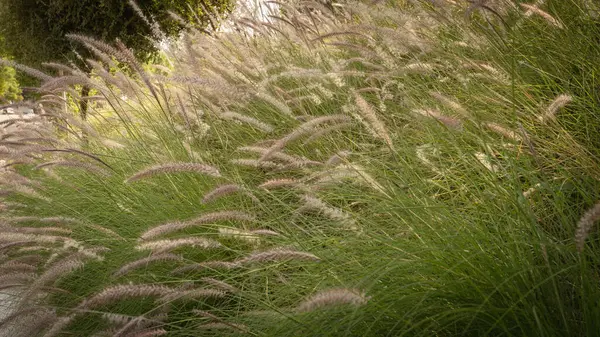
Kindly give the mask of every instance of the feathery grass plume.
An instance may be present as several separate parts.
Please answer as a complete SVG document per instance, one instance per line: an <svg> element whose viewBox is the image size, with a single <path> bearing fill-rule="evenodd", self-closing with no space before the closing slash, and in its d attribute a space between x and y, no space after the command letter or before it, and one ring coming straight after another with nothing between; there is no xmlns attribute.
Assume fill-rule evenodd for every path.
<svg viewBox="0 0 600 337"><path fill-rule="evenodd" d="M4 232L0 237L0 242L20 242L27 241L34 242L39 244L44 243L51 244L59 242L63 242L64 243L68 242L74 245L78 245L76 241L67 237L62 236L50 235L43 235L23 233L16 233Z"/></svg>
<svg viewBox="0 0 600 337"><path fill-rule="evenodd" d="M368 129L372 130L375 132L374 136L383 139L393 151L394 149L393 143L389 135L383 122L379 120L373 108L361 95L354 91L353 93L358 110L368 125Z"/></svg>
<svg viewBox="0 0 600 337"><path fill-rule="evenodd" d="M0 319L0 332L2 332L2 336L21 337L39 336L39 335L45 328L56 320L56 314L54 310L47 308L34 306L29 308L25 308L12 313L3 319Z"/></svg>
<svg viewBox="0 0 600 337"><path fill-rule="evenodd" d="M139 318L139 316L133 316L120 314L109 312L103 312L101 315L103 319L104 319L109 323L113 324L114 325L124 325L128 323L134 319Z"/></svg>
<svg viewBox="0 0 600 337"><path fill-rule="evenodd" d="M301 144L303 145L307 145L319 139L324 136L333 132L341 130L352 127L354 125L351 123L340 123L338 124L332 125L327 127L318 129L309 137Z"/></svg>
<svg viewBox="0 0 600 337"><path fill-rule="evenodd" d="M99 50L102 54L95 53L100 59L108 64L114 63L109 57L114 57L122 61L127 61L126 57L116 48L102 41L97 40L91 37L79 34L66 34L65 37L71 40L76 41L82 44L93 52Z"/></svg>
<svg viewBox="0 0 600 337"><path fill-rule="evenodd" d="M56 320L45 333L42 337L54 337L59 335L63 330L64 329L70 325L73 320L77 317L77 313L61 317Z"/></svg>
<svg viewBox="0 0 600 337"><path fill-rule="evenodd" d="M458 119L443 115L442 113L435 109L416 109L412 111L419 115L426 117L430 117L435 119L447 126L447 127L456 129L460 129L463 123Z"/></svg>
<svg viewBox="0 0 600 337"><path fill-rule="evenodd" d="M340 151L329 157L325 162L325 166L332 167L334 167L343 162L353 153L350 151Z"/></svg>
<svg viewBox="0 0 600 337"><path fill-rule="evenodd" d="M78 85L86 85L92 88L96 89L96 87L100 87L96 83L89 78L85 76L79 75L71 75L69 76L63 76L57 77L45 82L40 88L41 91L46 92L50 92L61 91L67 87L72 87Z"/></svg>
<svg viewBox="0 0 600 337"><path fill-rule="evenodd" d="M575 240L576 246L579 252L582 253L585 246L585 242L588 236L594 225L600 218L600 200L594 206L587 211L583 215L578 222L575 234Z"/></svg>
<svg viewBox="0 0 600 337"><path fill-rule="evenodd" d="M271 158L279 160L287 163L291 165L295 165L299 167L310 165L319 165L319 162L310 160L310 159L298 156L290 155L280 151L278 151L271 154ZM270 151L270 149L259 146L245 146L238 148L238 150L256 153L262 155L264 155ZM270 145L273 145L273 141Z"/></svg>
<svg viewBox="0 0 600 337"><path fill-rule="evenodd" d="M256 220L254 216L244 212L232 210L227 210L223 211L219 211L205 214L199 217L183 222L176 222L160 225L152 228L141 235L141 239L145 240L171 232L203 224L219 221L229 221L252 222Z"/></svg>
<svg viewBox="0 0 600 337"><path fill-rule="evenodd" d="M130 49L118 39L116 41L116 46L120 52L119 56L120 55L124 57L123 61L132 67L138 74L155 99L158 104L161 105L160 97L157 92L155 86L151 81L147 73L138 61L135 55L131 49Z"/></svg>
<svg viewBox="0 0 600 337"><path fill-rule="evenodd" d="M10 223L33 222L39 223L64 224L79 224L82 223L78 220L73 218L63 217L57 216L59 217L48 217L26 216L13 216L15 217L3 218L2 220Z"/></svg>
<svg viewBox="0 0 600 337"><path fill-rule="evenodd" d="M200 278L201 281L221 290L232 293L236 293L239 292L239 289L223 281L210 277L204 277Z"/></svg>
<svg viewBox="0 0 600 337"><path fill-rule="evenodd" d="M137 336L138 333L152 329L156 328L158 324L162 325L166 315L164 314L159 314L151 317L141 316L132 317L117 330L112 332L111 335L113 337L126 337Z"/></svg>
<svg viewBox="0 0 600 337"><path fill-rule="evenodd" d="M243 122L249 124L254 127L258 129L267 133L273 132L274 128L270 125L255 118L231 111L227 111L220 114L218 116L223 119L228 120L233 120Z"/></svg>
<svg viewBox="0 0 600 337"><path fill-rule="evenodd" d="M438 100L444 105L450 108L464 117L469 118L471 117L471 114L460 104L454 100L438 92L432 91L431 90L430 95L433 97Z"/></svg>
<svg viewBox="0 0 600 337"><path fill-rule="evenodd" d="M278 140L260 157L259 161L264 161L268 159L275 153L283 149L288 143L305 135L309 133L314 132L315 128L320 125L326 123L337 123L350 122L351 119L345 115L337 114L339 115L332 115L317 117L310 120L300 125L290 133L282 138Z"/></svg>
<svg viewBox="0 0 600 337"><path fill-rule="evenodd" d="M15 257L11 258L11 261L17 263L24 263L32 265L37 265L41 263L43 258L39 255L35 254L30 254L32 255L22 255Z"/></svg>
<svg viewBox="0 0 600 337"><path fill-rule="evenodd" d="M37 276L37 274L33 272L15 272L11 273L0 275L0 285L9 284L27 284L34 280Z"/></svg>
<svg viewBox="0 0 600 337"><path fill-rule="evenodd" d="M201 317L210 319L214 321L220 321L221 319L221 318L211 313L204 310L192 309L192 312L196 315Z"/></svg>
<svg viewBox="0 0 600 337"><path fill-rule="evenodd" d="M496 81L506 85L510 85L511 81L509 75L503 71L496 68L486 63L481 62L467 61L461 65L466 69L471 69L479 71L484 71L492 77L485 76L484 78L488 78Z"/></svg>
<svg viewBox="0 0 600 337"><path fill-rule="evenodd" d="M158 302L165 303L170 303L179 300L206 299L207 298L222 298L227 296L227 293L221 290L214 289L210 289L198 288L200 289L183 290L179 290L166 295L160 298Z"/></svg>
<svg viewBox="0 0 600 337"><path fill-rule="evenodd" d="M39 169L51 166L60 166L74 168L79 168L103 176L110 176L110 172L109 172L102 168L98 166L88 163L77 161L62 160L60 161L55 161L47 162L40 164L36 165L33 169Z"/></svg>
<svg viewBox="0 0 600 337"><path fill-rule="evenodd" d="M52 62L42 62L41 65L49 68L57 70L62 71L69 74L81 72L79 70L72 67L60 63Z"/></svg>
<svg viewBox="0 0 600 337"><path fill-rule="evenodd" d="M8 271L23 272L35 272L37 269L37 267L26 263L15 261L10 260L1 264L0 265L0 275L3 274L7 273Z"/></svg>
<svg viewBox="0 0 600 337"><path fill-rule="evenodd" d="M21 185L16 185L12 186L11 191L31 198L42 200L49 203L51 202L51 199L42 195L32 188L27 186Z"/></svg>
<svg viewBox="0 0 600 337"><path fill-rule="evenodd" d="M489 123L483 123L484 126L488 128L494 132L514 141L520 142L522 141L522 137L516 132L512 130L510 130L495 123L487 122Z"/></svg>
<svg viewBox="0 0 600 337"><path fill-rule="evenodd" d="M356 229L356 221L352 219L350 215L344 212L340 209L329 205L318 198L306 194L302 196L302 200L304 201L304 205L298 209L298 212L302 212L310 210L314 210L317 211L326 217L339 222L343 225L347 226L351 229Z"/></svg>
<svg viewBox="0 0 600 337"><path fill-rule="evenodd" d="M161 164L152 166L144 169L136 173L132 176L125 180L125 183L128 183L151 177L158 174L174 173L179 172L195 172L208 175L214 177L221 177L220 172L215 168L211 166L205 164L195 163L169 163L165 164Z"/></svg>
<svg viewBox="0 0 600 337"><path fill-rule="evenodd" d="M36 69L28 67L24 65L16 63L16 62L0 58L0 65L14 68L19 70L31 76L41 80L45 82L51 80L53 77L46 74Z"/></svg>
<svg viewBox="0 0 600 337"><path fill-rule="evenodd" d="M360 306L366 304L370 298L365 296L365 294L356 289L340 288L331 289L322 291L308 298L299 305L295 310L299 312L310 312L318 309L335 306L344 305Z"/></svg>
<svg viewBox="0 0 600 337"><path fill-rule="evenodd" d="M487 169L491 172L495 173L499 172L499 167L496 165L492 164L488 155L484 153L480 152L476 152L475 155L476 159Z"/></svg>
<svg viewBox="0 0 600 337"><path fill-rule="evenodd" d="M250 243L258 243L260 239L258 236L253 234L248 231L235 229L236 228L229 228L222 227L218 228L219 236L230 237L234 237L241 240L246 241Z"/></svg>
<svg viewBox="0 0 600 337"><path fill-rule="evenodd" d="M40 234L59 234L57 235L63 234L67 235L72 233L72 230L64 228L58 227L10 227L3 230L19 233Z"/></svg>
<svg viewBox="0 0 600 337"><path fill-rule="evenodd" d="M86 264L80 259L69 256L55 263L45 271L38 277L35 280L21 296L21 301L25 303L30 300L33 296L37 294L41 287L48 285L49 283L53 283L78 269L80 269Z"/></svg>
<svg viewBox="0 0 600 337"><path fill-rule="evenodd" d="M19 251L16 251L20 253L27 252L35 252L39 253L44 252L50 252L52 249L46 246L36 245L38 246L33 246L23 247L17 250Z"/></svg>
<svg viewBox="0 0 600 337"><path fill-rule="evenodd" d="M239 191L243 191L243 188L238 185L234 184L224 184L226 185L221 185L215 188L211 191L204 195L203 200L202 198L202 203L205 204L209 203L219 198Z"/></svg>
<svg viewBox="0 0 600 337"><path fill-rule="evenodd" d="M158 262L173 261L183 261L183 256L167 253L165 254L154 254L148 257L137 260L126 264L121 267L118 271L113 274L113 277L119 277L125 275L133 270L141 267L145 267L152 263Z"/></svg>
<svg viewBox="0 0 600 337"><path fill-rule="evenodd" d="M317 173L309 178L308 180L317 179L313 186L317 188L346 180L369 187L389 197L382 185L378 183L376 179L369 175L364 167L354 164L347 163L349 164L344 164L338 165L330 169Z"/></svg>
<svg viewBox="0 0 600 337"><path fill-rule="evenodd" d="M82 301L77 307L77 309L85 310L86 309L92 309L107 305L120 300L128 298L141 297L163 297L178 290L165 286L154 284L129 284L127 285L121 285L111 286L106 288L100 292Z"/></svg>
<svg viewBox="0 0 600 337"><path fill-rule="evenodd" d="M543 18L544 19L549 23L554 26L559 28L562 29L564 28L563 24L555 18L553 16L534 5L526 4L521 3L520 6L525 9L527 10L525 14L526 16L530 16L532 14L536 14Z"/></svg>
<svg viewBox="0 0 600 337"><path fill-rule="evenodd" d="M276 170L281 170L285 168L285 166L281 164L275 162L263 160L251 159L233 159L229 162L236 165L246 166L263 169L271 170L275 169Z"/></svg>
<svg viewBox="0 0 600 337"><path fill-rule="evenodd" d="M320 258L312 254L306 252L296 251L291 249L285 248L277 248L266 251L260 252L255 252L248 256L234 261L235 264L242 265L255 263L278 262L291 260L306 261L320 261Z"/></svg>
<svg viewBox="0 0 600 337"><path fill-rule="evenodd" d="M541 121L539 122L545 123L551 120L555 120L558 110L570 103L573 99L572 96L564 94L560 94L552 101L546 109L545 113L537 117Z"/></svg>
<svg viewBox="0 0 600 337"><path fill-rule="evenodd" d="M268 190L284 187L296 187L296 186L301 183L297 180L293 179L282 178L280 179L274 179L268 180L259 185L258 187L261 188Z"/></svg>
<svg viewBox="0 0 600 337"><path fill-rule="evenodd" d="M257 229L255 230L250 230L249 232L250 234L266 236L280 236L281 234L275 231L266 229Z"/></svg>
<svg viewBox="0 0 600 337"><path fill-rule="evenodd" d="M184 246L189 246L193 248L197 248L208 249L219 248L223 246L220 243L214 240L203 238L195 237L197 238L189 238L169 239L152 241L144 242L134 247L138 250L142 251L149 250L156 254L167 252L178 248Z"/></svg>
<svg viewBox="0 0 600 337"><path fill-rule="evenodd" d="M166 40L166 35L160 28L157 22L148 18L134 0L128 0L128 4L131 6L134 11L151 29L153 37L158 41Z"/></svg>

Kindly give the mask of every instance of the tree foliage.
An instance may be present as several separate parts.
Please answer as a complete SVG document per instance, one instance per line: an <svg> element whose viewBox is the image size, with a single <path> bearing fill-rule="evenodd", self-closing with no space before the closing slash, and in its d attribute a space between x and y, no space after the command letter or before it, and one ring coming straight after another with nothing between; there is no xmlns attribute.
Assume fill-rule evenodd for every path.
<svg viewBox="0 0 600 337"><path fill-rule="evenodd" d="M0 0L0 36L4 36L3 47L18 62L36 66L43 62L60 61L67 59L75 60L77 55L87 57L86 50L64 36L70 33L85 34L104 41L111 42L118 38L135 51L138 57L143 58L150 56L156 50L155 45L151 38L152 32L150 25L141 18L127 0ZM137 0L138 4L145 16L152 18L168 36L174 36L184 28L170 17L168 11L172 11L185 19L194 20L199 25L205 25L207 21L205 11L226 11L229 5L228 0Z"/></svg>
<svg viewBox="0 0 600 337"><path fill-rule="evenodd" d="M0 105L11 101L19 100L21 98L21 94L19 86L17 81L15 72L14 68L8 67L0 67Z"/></svg>

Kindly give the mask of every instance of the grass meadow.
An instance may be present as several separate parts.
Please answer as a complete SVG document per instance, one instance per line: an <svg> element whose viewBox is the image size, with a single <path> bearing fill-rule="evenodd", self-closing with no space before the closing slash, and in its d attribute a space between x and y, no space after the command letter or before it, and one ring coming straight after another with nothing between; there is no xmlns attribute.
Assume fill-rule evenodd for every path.
<svg viewBox="0 0 600 337"><path fill-rule="evenodd" d="M87 60L89 71L56 63L39 70L17 66L42 81L35 119L3 122L1 145L0 290L15 294L13 312L0 323L13 336L458 336L597 336L600 332L600 245L596 223L600 218L600 10L592 0L500 1L399 1L347 2L324 5L318 2L279 3L280 9L265 20L240 15L228 19L230 28L208 33L191 30L155 64L140 65L127 47L75 34L70 39L87 47L97 58ZM79 100L89 103L87 120L78 118ZM93 95L79 98L80 86L91 87Z"/></svg>

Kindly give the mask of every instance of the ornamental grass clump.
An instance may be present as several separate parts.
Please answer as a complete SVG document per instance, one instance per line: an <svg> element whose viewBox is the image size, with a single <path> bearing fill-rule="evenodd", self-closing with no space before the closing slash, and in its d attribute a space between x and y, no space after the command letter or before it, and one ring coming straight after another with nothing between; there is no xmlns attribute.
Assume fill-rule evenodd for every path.
<svg viewBox="0 0 600 337"><path fill-rule="evenodd" d="M0 292L10 294L10 312L0 314L0 328L15 336L452 336L580 336L597 334L600 292L597 280L600 155L597 88L592 78L600 63L598 5L588 0L552 0L524 3L505 0L494 2L332 2L270 3L261 16L239 13L211 19L215 27L200 32L185 18L174 18L191 29L150 64L136 60L127 46L76 34L68 38L90 49L86 70L67 64L46 64L48 73L13 65L40 80L39 101L22 102L35 110L35 115L0 122ZM80 119L82 101L88 112ZM92 91L82 97L81 85ZM150 16L144 20L156 30Z"/></svg>

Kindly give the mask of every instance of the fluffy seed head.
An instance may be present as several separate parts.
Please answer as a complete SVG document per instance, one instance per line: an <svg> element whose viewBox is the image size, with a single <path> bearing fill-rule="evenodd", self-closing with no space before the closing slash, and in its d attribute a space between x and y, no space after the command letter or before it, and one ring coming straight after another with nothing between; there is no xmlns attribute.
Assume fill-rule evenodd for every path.
<svg viewBox="0 0 600 337"><path fill-rule="evenodd" d="M141 237L144 240L150 239L164 234L180 230L198 225L205 224L217 221L230 221L251 222L255 221L255 217L245 212L230 210L228 211L219 211L205 214L197 218L188 221L168 223L154 227L142 234Z"/></svg>
<svg viewBox="0 0 600 337"><path fill-rule="evenodd" d="M187 246L195 248L204 248L202 249L218 248L222 246L219 242L209 239L195 237L197 238L190 238L170 239L151 241L145 242L138 245L135 248L142 251L146 250L150 250L156 253L164 253L183 246Z"/></svg>
<svg viewBox="0 0 600 337"><path fill-rule="evenodd" d="M173 261L181 261L183 258L179 255L172 254L166 253L168 254L157 254L128 263L124 265L116 272L112 275L115 277L123 276L133 270L138 268L147 266L152 263L156 262Z"/></svg>
<svg viewBox="0 0 600 337"><path fill-rule="evenodd" d="M91 309L117 301L125 298L142 297L161 297L171 293L175 290L165 286L158 285L138 284L132 284L130 285L119 285L106 288L99 293L85 300L78 305L78 309Z"/></svg>
<svg viewBox="0 0 600 337"><path fill-rule="evenodd" d="M337 288L323 291L316 294L308 298L299 305L296 310L299 312L308 312L327 307L345 305L360 306L366 304L369 298L356 289Z"/></svg>
<svg viewBox="0 0 600 337"><path fill-rule="evenodd" d="M575 237L576 246L579 252L582 252L584 248L586 240L595 223L600 219L600 201L599 201L582 216L577 225Z"/></svg>
<svg viewBox="0 0 600 337"><path fill-rule="evenodd" d="M136 173L125 181L127 183L133 182L139 180L153 176L159 174L173 173L180 172L194 172L203 174L215 177L221 177L220 172L215 168L211 166L205 164L195 163L169 163L167 164L163 164L152 166L148 168L142 170Z"/></svg>
<svg viewBox="0 0 600 337"><path fill-rule="evenodd" d="M217 187L205 195L202 200L202 203L206 204L219 198L239 191L243 189L239 185L233 184L227 184L225 185L221 185Z"/></svg>
<svg viewBox="0 0 600 337"><path fill-rule="evenodd" d="M236 264L242 265L254 263L259 263L272 262L292 260L309 261L321 261L318 257L312 254L293 250L284 248L276 248L271 250L260 252L253 253L246 257L235 261Z"/></svg>
<svg viewBox="0 0 600 337"><path fill-rule="evenodd" d="M573 100L572 96L564 94L561 94L554 99L547 108L544 114L543 114L537 118L543 123L545 123L556 118L556 114L560 109L568 104Z"/></svg>
<svg viewBox="0 0 600 337"><path fill-rule="evenodd" d="M374 135L384 140L388 145L392 149L394 149L393 143L390 137L384 124L378 117L373 107L358 93L354 92L355 102L359 112L364 120L368 125L369 129L374 131Z"/></svg>

